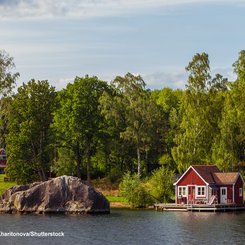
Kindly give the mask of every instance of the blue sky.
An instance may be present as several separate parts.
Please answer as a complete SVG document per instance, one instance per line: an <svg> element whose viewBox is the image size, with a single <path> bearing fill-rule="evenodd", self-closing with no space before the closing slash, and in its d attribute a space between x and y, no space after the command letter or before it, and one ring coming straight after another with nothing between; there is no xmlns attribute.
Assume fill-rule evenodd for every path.
<svg viewBox="0 0 245 245"><path fill-rule="evenodd" d="M142 75L150 89L160 89L166 86L173 88L184 88L188 75L185 71L185 67L196 52L205 52L209 54L211 68L213 73L220 73L231 80L235 79L232 69L232 65L237 58L239 51L245 48L245 33L243 28L245 23L245 0L218 0L214 1L204 0L82 0L0 0L0 49L6 50L14 59L17 71L21 74L18 85L33 78L37 80L46 79L58 89L65 87L68 82L72 82L75 76L95 75L102 79L110 81L117 75L123 75L129 72Z"/></svg>

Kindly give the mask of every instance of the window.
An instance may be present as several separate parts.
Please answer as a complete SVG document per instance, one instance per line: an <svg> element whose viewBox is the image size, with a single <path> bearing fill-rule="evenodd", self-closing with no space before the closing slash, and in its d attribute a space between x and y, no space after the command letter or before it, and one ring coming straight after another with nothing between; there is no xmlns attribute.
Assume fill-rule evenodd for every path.
<svg viewBox="0 0 245 245"><path fill-rule="evenodd" d="M207 187L203 186L199 186L198 188L197 186L197 196L205 196L205 188Z"/></svg>
<svg viewBox="0 0 245 245"><path fill-rule="evenodd" d="M178 196L181 197L186 197L186 187L184 186L179 186L178 189Z"/></svg>
<svg viewBox="0 0 245 245"><path fill-rule="evenodd" d="M239 197L243 197L243 188L239 188Z"/></svg>

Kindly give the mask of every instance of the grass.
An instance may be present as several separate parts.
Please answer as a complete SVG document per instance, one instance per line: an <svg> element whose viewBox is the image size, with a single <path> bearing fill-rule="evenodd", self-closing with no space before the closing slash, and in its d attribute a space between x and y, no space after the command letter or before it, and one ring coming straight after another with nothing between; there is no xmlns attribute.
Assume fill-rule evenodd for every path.
<svg viewBox="0 0 245 245"><path fill-rule="evenodd" d="M106 196L107 200L110 202L116 202L127 203L127 201L124 197L118 196Z"/></svg>
<svg viewBox="0 0 245 245"><path fill-rule="evenodd" d="M15 182L7 181L9 182L4 182L4 177L6 177L6 175L4 174L0 174L0 195L1 195L9 188L15 185L17 185L17 183Z"/></svg>
<svg viewBox="0 0 245 245"><path fill-rule="evenodd" d="M120 195L118 183L111 183L108 179L104 178L102 179L98 179L93 181L93 187L104 195L110 203L111 207L121 208L128 207L130 206L125 198L121 196Z"/></svg>

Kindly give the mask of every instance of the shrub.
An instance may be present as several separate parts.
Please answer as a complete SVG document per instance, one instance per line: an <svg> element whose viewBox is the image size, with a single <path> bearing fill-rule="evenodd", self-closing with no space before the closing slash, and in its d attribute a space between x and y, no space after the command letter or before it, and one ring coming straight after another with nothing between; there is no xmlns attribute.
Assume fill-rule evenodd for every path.
<svg viewBox="0 0 245 245"><path fill-rule="evenodd" d="M150 192L151 194L157 201L162 202L167 202L171 200L171 198L174 194L174 189L173 185L174 181L174 171L168 169L164 167L161 167L153 172L151 177L149 181L151 191Z"/></svg>
<svg viewBox="0 0 245 245"><path fill-rule="evenodd" d="M123 179L119 186L120 191L121 193L132 207L145 207L152 204L153 203L153 199L152 198L146 191L140 179L137 174L133 174L131 177L130 173L126 173L123 177Z"/></svg>

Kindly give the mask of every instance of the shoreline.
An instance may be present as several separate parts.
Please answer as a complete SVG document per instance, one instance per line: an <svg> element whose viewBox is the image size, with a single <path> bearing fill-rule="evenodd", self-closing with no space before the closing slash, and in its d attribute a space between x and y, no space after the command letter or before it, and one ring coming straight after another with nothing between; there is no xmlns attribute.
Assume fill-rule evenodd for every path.
<svg viewBox="0 0 245 245"><path fill-rule="evenodd" d="M110 202L110 208L130 208L132 207L128 204L123 202Z"/></svg>

